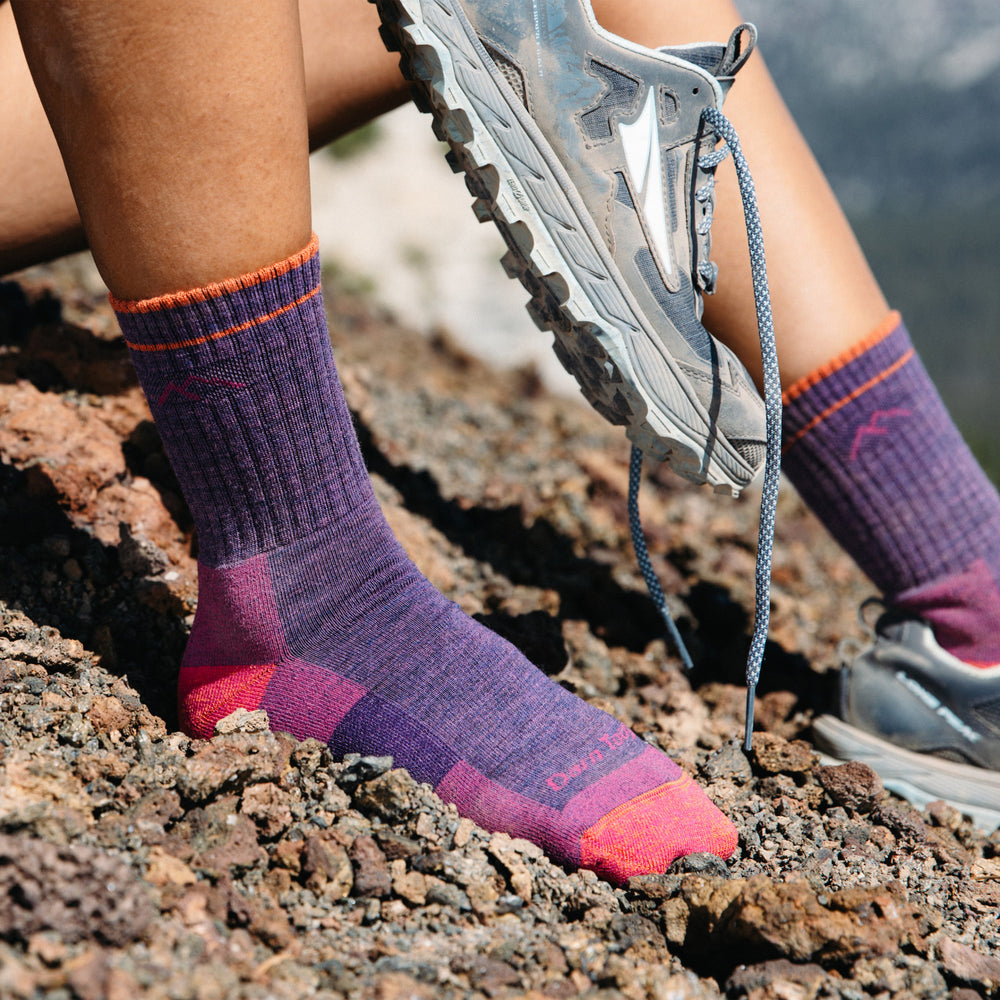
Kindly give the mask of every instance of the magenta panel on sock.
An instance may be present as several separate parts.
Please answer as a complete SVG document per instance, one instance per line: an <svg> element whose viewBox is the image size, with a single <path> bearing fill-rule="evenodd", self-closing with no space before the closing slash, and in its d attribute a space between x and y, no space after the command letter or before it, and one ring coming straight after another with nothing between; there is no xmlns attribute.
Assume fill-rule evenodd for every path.
<svg viewBox="0 0 1000 1000"><path fill-rule="evenodd" d="M488 778L465 761L459 761L445 776L435 790L443 800L454 804L461 814L473 820L485 829L502 832L549 845L549 849L573 864L578 864L580 854L579 831L569 831L564 828L559 811L532 800Z"/></svg>
<svg viewBox="0 0 1000 1000"><path fill-rule="evenodd" d="M562 811L563 820L574 828L587 829L612 810L624 803L660 785L675 781L684 773L677 763L657 749L648 746L639 756L625 763L617 770L601 778L574 796Z"/></svg>
<svg viewBox="0 0 1000 1000"><path fill-rule="evenodd" d="M902 593L894 600L897 606L929 621L939 645L956 657L979 666L992 666L1000 663L1000 588L985 560L978 559L965 571ZM992 628L983 636L983 622L992 623Z"/></svg>
<svg viewBox="0 0 1000 1000"><path fill-rule="evenodd" d="M660 785L675 781L683 775L682 769L662 752L648 746L640 755L624 763L619 769L584 788L561 810L552 809L488 779L465 761L460 761L445 777L435 791L446 801L454 803L460 812L490 830L498 830L536 841L555 842L563 857L575 864L579 863L580 835L612 810Z"/></svg>
<svg viewBox="0 0 1000 1000"><path fill-rule="evenodd" d="M312 737L326 743L351 709L368 694L364 687L327 669L299 660L284 661L271 679L261 705L268 713L272 730L291 732L300 738Z"/></svg>
<svg viewBox="0 0 1000 1000"><path fill-rule="evenodd" d="M199 564L199 599L198 612L184 659L184 665L221 664L243 665L277 662L288 655L275 600L269 566L265 556L257 556L228 569L219 569Z"/></svg>

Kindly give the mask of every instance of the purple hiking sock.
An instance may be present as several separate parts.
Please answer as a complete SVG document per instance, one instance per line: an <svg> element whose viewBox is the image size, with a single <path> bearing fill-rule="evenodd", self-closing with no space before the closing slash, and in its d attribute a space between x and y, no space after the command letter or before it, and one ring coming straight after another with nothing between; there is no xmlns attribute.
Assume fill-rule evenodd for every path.
<svg viewBox="0 0 1000 1000"><path fill-rule="evenodd" d="M896 313L860 345L787 390L784 417L784 470L811 508L895 607L922 617L930 624L941 647L966 662L984 667L1000 663L1000 498L955 428Z"/></svg>
<svg viewBox="0 0 1000 1000"><path fill-rule="evenodd" d="M181 717L189 733L209 738L217 721L238 707L267 709L272 727L326 742L335 753L387 754L481 825L534 840L559 860L593 869L618 883L640 872L662 871L679 855L708 850L727 858L736 845L735 828L668 756L642 742L626 727L548 679L508 643L471 619L433 589L396 542L373 495L335 370L322 305L316 240L300 254L271 268L217 286L140 302L114 302L158 428L194 517L199 537L199 607L181 672Z"/></svg>

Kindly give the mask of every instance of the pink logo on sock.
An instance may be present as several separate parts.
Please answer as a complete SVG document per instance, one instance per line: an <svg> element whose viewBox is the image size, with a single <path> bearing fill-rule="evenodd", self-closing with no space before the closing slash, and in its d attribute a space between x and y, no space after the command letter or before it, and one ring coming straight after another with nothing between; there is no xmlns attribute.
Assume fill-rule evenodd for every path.
<svg viewBox="0 0 1000 1000"><path fill-rule="evenodd" d="M873 413L867 424L859 427L855 434L850 453L850 461L854 462L857 458L863 442L870 436L885 436L889 431L882 422L895 418L904 418L912 415L912 410L903 408L892 408L885 410L878 410Z"/></svg>
<svg viewBox="0 0 1000 1000"><path fill-rule="evenodd" d="M565 771L556 771L546 779L546 783L551 789L558 791L565 787L588 770L589 766L596 764L603 760L605 755L638 738L628 727L621 725L617 731L611 735L603 734L599 739L603 746L593 748L587 756L568 766Z"/></svg>
<svg viewBox="0 0 1000 1000"><path fill-rule="evenodd" d="M235 389L240 388L246 388L246 384L219 378L190 375L179 385L170 381L158 398L157 405L162 407L173 392L191 402L200 401L202 396L195 392L191 391L190 387L194 385L200 385L212 388L218 387Z"/></svg>

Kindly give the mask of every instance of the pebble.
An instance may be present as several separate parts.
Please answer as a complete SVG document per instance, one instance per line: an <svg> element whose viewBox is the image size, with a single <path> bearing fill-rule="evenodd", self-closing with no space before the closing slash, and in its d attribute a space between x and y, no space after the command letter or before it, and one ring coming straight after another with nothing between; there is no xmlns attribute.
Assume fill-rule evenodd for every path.
<svg viewBox="0 0 1000 1000"><path fill-rule="evenodd" d="M884 797L885 791L881 779L869 765L859 761L852 761L841 764L816 768L815 773L816 778L835 804L860 813L870 812Z"/></svg>
<svg viewBox="0 0 1000 1000"><path fill-rule="evenodd" d="M245 708L240 707L217 722L214 728L214 735L229 735L237 733L255 733L267 731L271 726L266 710L261 709L250 711Z"/></svg>

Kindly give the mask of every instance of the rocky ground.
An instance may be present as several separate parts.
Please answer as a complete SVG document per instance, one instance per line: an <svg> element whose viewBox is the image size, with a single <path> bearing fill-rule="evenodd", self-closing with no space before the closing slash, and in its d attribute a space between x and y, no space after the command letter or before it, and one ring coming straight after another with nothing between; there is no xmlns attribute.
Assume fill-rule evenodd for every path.
<svg viewBox="0 0 1000 1000"><path fill-rule="evenodd" d="M406 548L440 589L509 638L564 685L615 713L702 780L741 829L741 844L729 866L699 856L617 890L586 872L565 872L530 844L479 830L382 757L333 761L322 745L262 731L256 714L233 719L210 741L193 741L177 731L172 687L196 597L191 526L98 283L83 257L0 286L0 997L93 1000L255 998L607 997L655 998L975 997L1000 988L1000 840L941 803L919 813L885 792L867 767L822 765L807 742L811 717L828 703L838 642L861 637L855 610L870 589L789 490L780 503L772 631L759 703L761 731L750 756L739 749L757 511L755 496L730 501L653 471L644 487L643 506L653 558L699 666L687 676L664 644L629 545L625 509L628 453L621 436L580 405L545 394L531 370L498 375L438 339L424 339L330 282L327 299L338 361L380 499Z"/></svg>

